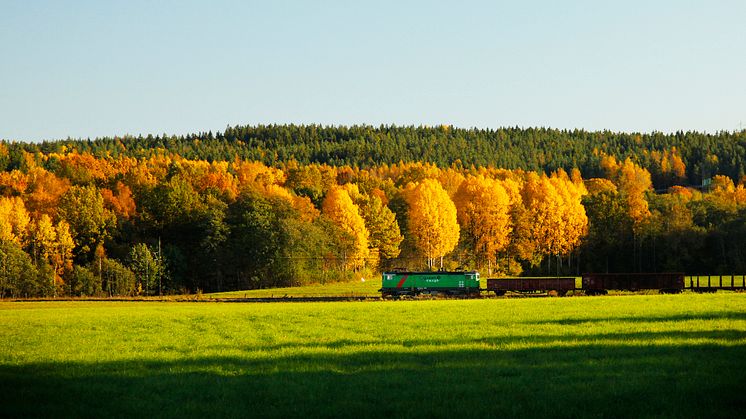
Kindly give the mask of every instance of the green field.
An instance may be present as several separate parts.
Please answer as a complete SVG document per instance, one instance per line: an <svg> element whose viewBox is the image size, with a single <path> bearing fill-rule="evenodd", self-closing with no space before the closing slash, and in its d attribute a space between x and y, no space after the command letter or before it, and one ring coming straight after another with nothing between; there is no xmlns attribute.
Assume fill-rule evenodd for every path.
<svg viewBox="0 0 746 419"><path fill-rule="evenodd" d="M0 303L0 411L4 417L219 417L316 417L320 416L491 417L511 416L596 417L742 417L746 411L746 293L700 295L687 293L681 295L572 298L249 304L232 303L92 302Z"/></svg>

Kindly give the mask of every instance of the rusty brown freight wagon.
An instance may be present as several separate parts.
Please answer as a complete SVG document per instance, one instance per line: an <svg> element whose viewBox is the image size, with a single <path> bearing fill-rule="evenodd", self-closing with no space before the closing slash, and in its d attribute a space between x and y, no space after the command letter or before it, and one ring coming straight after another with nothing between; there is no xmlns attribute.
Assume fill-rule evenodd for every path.
<svg viewBox="0 0 746 419"><path fill-rule="evenodd" d="M595 273L588 273L582 275L582 287L588 295L606 294L608 290L626 290L630 291L645 290L658 290L662 293L679 293L684 287L684 273L605 273L601 274Z"/></svg>
<svg viewBox="0 0 746 419"><path fill-rule="evenodd" d="M487 279L487 291L492 291L499 296L503 295L507 292L531 293L546 292L551 294L555 293L560 296L565 295L568 291L575 290L575 277L516 277L514 278L491 278Z"/></svg>

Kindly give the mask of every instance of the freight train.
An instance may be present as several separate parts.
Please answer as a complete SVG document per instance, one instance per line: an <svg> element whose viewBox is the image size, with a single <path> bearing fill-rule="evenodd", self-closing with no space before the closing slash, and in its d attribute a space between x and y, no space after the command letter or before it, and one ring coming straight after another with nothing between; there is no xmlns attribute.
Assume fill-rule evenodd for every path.
<svg viewBox="0 0 746 419"><path fill-rule="evenodd" d="M508 292L523 293L544 293L561 296L571 291L583 291L588 295L599 295L608 293L608 290L625 290L629 291L650 290L657 290L662 293L678 293L685 289L684 273L631 273L603 274L589 273L582 276L580 288L576 286L576 277L541 277L487 278L486 288L480 288L480 276L478 271L430 272L400 271L391 271L382 273L382 287L380 291L383 297L426 295L475 296L491 292L498 296L504 295Z"/></svg>

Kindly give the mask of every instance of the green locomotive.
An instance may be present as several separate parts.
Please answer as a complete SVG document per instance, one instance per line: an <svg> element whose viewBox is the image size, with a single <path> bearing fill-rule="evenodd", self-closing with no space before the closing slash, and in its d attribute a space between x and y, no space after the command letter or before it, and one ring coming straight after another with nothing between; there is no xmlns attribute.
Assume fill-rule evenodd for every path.
<svg viewBox="0 0 746 419"><path fill-rule="evenodd" d="M420 294L465 295L478 295L480 291L479 284L480 279L478 271L434 272L422 272L392 271L382 273L382 287L380 291L384 297L389 296L416 295Z"/></svg>

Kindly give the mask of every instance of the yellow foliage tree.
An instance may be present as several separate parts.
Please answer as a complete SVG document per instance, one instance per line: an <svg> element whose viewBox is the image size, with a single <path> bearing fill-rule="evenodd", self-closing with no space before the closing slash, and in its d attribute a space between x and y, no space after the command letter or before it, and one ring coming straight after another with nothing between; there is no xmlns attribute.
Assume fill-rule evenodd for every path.
<svg viewBox="0 0 746 419"><path fill-rule="evenodd" d="M693 199L694 195L694 191L689 188L681 186L672 186L669 190L669 194L678 197L682 202L687 203Z"/></svg>
<svg viewBox="0 0 746 419"><path fill-rule="evenodd" d="M352 251L345 256L345 265L350 267L357 268L364 266L369 253L368 248L369 233L366 228L365 223L359 211L358 206L354 204L347 191L341 187L332 187L328 192L322 204L322 212L343 230L351 236L352 240L349 247Z"/></svg>
<svg viewBox="0 0 746 419"><path fill-rule="evenodd" d="M431 179L426 179L416 185L410 185L405 194L409 209L408 214L408 230L414 241L415 247L427 258L428 264L432 269L436 259L440 258L441 269L443 256L452 251L458 243L460 230L457 220L457 213L455 205L438 181Z"/></svg>
<svg viewBox="0 0 746 419"><path fill-rule="evenodd" d="M43 213L31 226L30 229L31 233L30 242L34 259L42 258L48 261L54 249L57 236L54 226L50 217Z"/></svg>
<svg viewBox="0 0 746 419"><path fill-rule="evenodd" d="M710 186L710 192L707 196L707 199L715 203L722 208L735 212L736 208L745 204L746 204L746 190L743 184L735 185L733 181L728 177L723 175L715 175Z"/></svg>
<svg viewBox="0 0 746 419"><path fill-rule="evenodd" d="M561 214L562 200L545 174L540 175L530 172L527 176L521 192L524 206L528 211L530 215L529 219L528 234L537 249L541 254L548 255L556 253L560 247L562 239L558 233L562 223Z"/></svg>
<svg viewBox="0 0 746 419"><path fill-rule="evenodd" d="M647 170L634 163L629 157L622 163L618 163L614 157L610 156L604 156L601 161L601 165L606 171L608 176L617 186L621 195L626 199L630 218L633 220L635 231L638 232L644 221L651 216L647 200L645 198L645 193L652 188L651 175Z"/></svg>
<svg viewBox="0 0 746 419"><path fill-rule="evenodd" d="M29 182L28 176L24 173L18 170L13 170L9 172L0 171L0 195L7 196L11 196L24 194Z"/></svg>
<svg viewBox="0 0 746 419"><path fill-rule="evenodd" d="M27 236L27 231L30 221L30 217L22 200L18 197L0 197L0 239L3 240L13 241L19 244L24 244Z"/></svg>
<svg viewBox="0 0 746 419"><path fill-rule="evenodd" d="M651 215L647 201L645 198L645 192L651 189L652 185L650 173L645 169L635 164L629 158L621 165L618 176L618 183L620 191L626 199L629 207L629 213L634 222L637 228Z"/></svg>
<svg viewBox="0 0 746 419"><path fill-rule="evenodd" d="M616 185L608 179L600 178L591 178L584 181L587 192L592 195L605 192L609 192L616 193L618 189Z"/></svg>
<svg viewBox="0 0 746 419"><path fill-rule="evenodd" d="M559 227L561 238L557 241L556 254L563 255L569 253L579 246L582 237L586 235L588 228L588 219L582 201L583 195L587 194L587 190L582 182L575 182L561 176L557 176L553 175L550 179L555 194L558 195L561 202L559 215L561 219Z"/></svg>
<svg viewBox="0 0 746 419"><path fill-rule="evenodd" d="M57 238L55 245L55 249L52 255L52 264L55 269L58 276L62 275L65 272L71 271L73 267L73 250L75 245L69 225L65 220L59 220L55 227Z"/></svg>
<svg viewBox="0 0 746 419"><path fill-rule="evenodd" d="M468 241L473 252L478 256L488 260L489 270L498 253L507 247L512 229L510 213L510 197L500 181L481 176L470 176L463 181L454 196L458 220L465 237Z"/></svg>
<svg viewBox="0 0 746 419"><path fill-rule="evenodd" d="M32 223L30 227L30 233L29 243L32 255L35 261L42 259L49 263L52 267L54 271L54 285L60 285L63 283L62 276L65 272L72 270L72 254L75 244L70 231L69 225L66 221L61 220L55 225L47 214L42 214L39 218Z"/></svg>
<svg viewBox="0 0 746 419"><path fill-rule="evenodd" d="M587 232L588 224L588 219L581 201L583 195L587 192L583 184L573 182L564 171L558 171L550 177L529 172L522 191L523 204L530 214L528 232L538 251L544 255L565 255L570 253L579 245L582 238Z"/></svg>
<svg viewBox="0 0 746 419"><path fill-rule="evenodd" d="M441 171L438 177L439 181L450 197L454 197L465 178L463 174L452 168Z"/></svg>

